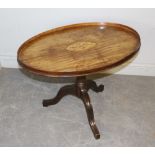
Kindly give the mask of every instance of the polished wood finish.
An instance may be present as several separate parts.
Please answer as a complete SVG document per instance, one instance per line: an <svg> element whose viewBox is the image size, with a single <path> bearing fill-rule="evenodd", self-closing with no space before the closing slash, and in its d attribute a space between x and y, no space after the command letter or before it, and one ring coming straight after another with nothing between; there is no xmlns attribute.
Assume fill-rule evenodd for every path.
<svg viewBox="0 0 155 155"><path fill-rule="evenodd" d="M102 85L97 86L97 85L94 81L90 80L86 80L86 77L78 77L75 84L62 87L59 91L58 93L53 99L43 100L43 106L46 107L50 105L54 105L58 103L64 96L68 95L72 95L76 97L77 97L83 101L86 111L88 119L89 124L91 128L95 138L98 139L100 138L100 134L95 122L93 110L93 108L90 102L90 99L88 94L88 90L91 89L96 92L102 92L104 90L104 86Z"/></svg>
<svg viewBox="0 0 155 155"><path fill-rule="evenodd" d="M51 105L57 104L64 96L68 95L72 95L77 97L83 101L86 110L89 123L93 133L96 139L100 138L100 134L96 125L94 117L93 108L90 102L90 99L88 94L88 90L91 89L96 92L100 92L103 91L104 87L103 85L97 86L95 82L91 80L87 80L85 76L89 74L95 73L100 71L104 71L111 68L123 63L133 57L138 51L140 47L140 39L139 35L136 31L131 28L124 25L111 23L80 23L82 24L77 24L61 27L44 32L32 38L27 41L20 47L18 51L18 55L17 59L20 65L26 69L37 74L39 74L52 77L57 76L61 76L63 77L68 76L73 77L77 77L76 83L71 85L62 87L57 94L53 99L43 100L43 106L45 107Z"/></svg>
<svg viewBox="0 0 155 155"><path fill-rule="evenodd" d="M140 46L140 38L137 32L131 28L123 25L110 23L81 23L62 27L50 30L42 33L32 38L27 41L19 48L18 53L18 61L21 65L29 70L38 74L49 76L79 76L101 71L111 68L120 64L127 60L137 53Z"/></svg>

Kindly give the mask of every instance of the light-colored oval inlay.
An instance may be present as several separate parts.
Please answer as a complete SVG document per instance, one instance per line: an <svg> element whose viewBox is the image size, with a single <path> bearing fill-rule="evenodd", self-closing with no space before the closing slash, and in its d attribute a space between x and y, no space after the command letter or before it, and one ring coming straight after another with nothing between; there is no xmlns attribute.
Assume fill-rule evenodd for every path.
<svg viewBox="0 0 155 155"><path fill-rule="evenodd" d="M94 47L96 44L95 42L78 42L74 43L68 46L67 49L69 51L81 51L89 49Z"/></svg>

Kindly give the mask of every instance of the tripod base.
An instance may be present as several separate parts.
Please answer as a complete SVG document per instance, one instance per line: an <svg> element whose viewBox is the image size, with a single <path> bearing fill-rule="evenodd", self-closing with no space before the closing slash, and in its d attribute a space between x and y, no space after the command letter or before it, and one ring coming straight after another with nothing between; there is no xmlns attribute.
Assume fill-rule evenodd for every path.
<svg viewBox="0 0 155 155"><path fill-rule="evenodd" d="M88 119L90 126L95 138L98 139L100 138L100 134L95 122L93 108L90 102L90 98L88 92L89 89L91 89L96 92L102 92L104 90L104 86L102 85L97 86L97 84L92 80L87 80L85 76L81 76L83 77L77 77L75 84L62 87L57 94L53 99L43 100L43 106L46 107L48 106L57 104L64 96L68 95L72 95L77 97L82 100L85 106L86 111Z"/></svg>

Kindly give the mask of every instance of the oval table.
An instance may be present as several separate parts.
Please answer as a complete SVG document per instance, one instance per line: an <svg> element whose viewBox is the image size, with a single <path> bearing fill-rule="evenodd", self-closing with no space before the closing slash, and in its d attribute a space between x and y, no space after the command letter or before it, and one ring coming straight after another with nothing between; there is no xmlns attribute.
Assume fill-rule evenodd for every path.
<svg viewBox="0 0 155 155"><path fill-rule="evenodd" d="M69 95L73 95L77 97L83 101L87 114L89 123L95 138L97 139L100 138L100 134L95 122L93 110L88 93L88 90L91 89L96 92L102 92L104 88L103 84L98 86L93 80L86 79L86 75L92 74L112 68L117 66L123 63L133 57L138 51L140 47L140 38L138 33L133 29L127 26L114 23L110 23L94 22L92 23L83 23L64 26L49 30L33 37L21 45L18 51L18 63L24 68L34 73L50 77L76 77L75 84L70 85L62 87L57 94L53 99L43 100L43 106L53 105L59 102L64 96Z"/></svg>

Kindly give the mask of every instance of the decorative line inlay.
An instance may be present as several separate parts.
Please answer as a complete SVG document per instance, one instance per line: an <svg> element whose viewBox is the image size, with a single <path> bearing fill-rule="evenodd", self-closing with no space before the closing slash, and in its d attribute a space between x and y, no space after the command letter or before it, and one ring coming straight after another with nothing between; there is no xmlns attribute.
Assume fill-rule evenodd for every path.
<svg viewBox="0 0 155 155"><path fill-rule="evenodd" d="M93 48L96 44L95 42L77 42L75 43L74 43L68 46L67 49L69 51L81 51Z"/></svg>

